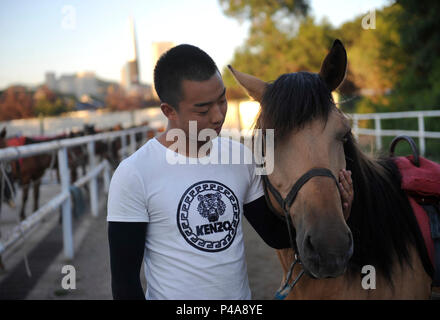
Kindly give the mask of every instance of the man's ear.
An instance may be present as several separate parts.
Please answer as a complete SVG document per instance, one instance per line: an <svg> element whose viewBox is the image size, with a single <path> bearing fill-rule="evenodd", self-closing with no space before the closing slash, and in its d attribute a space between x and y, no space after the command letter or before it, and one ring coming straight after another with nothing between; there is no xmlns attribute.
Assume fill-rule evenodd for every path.
<svg viewBox="0 0 440 320"><path fill-rule="evenodd" d="M170 120L175 120L177 113L177 112L174 107L167 103L161 103L160 107L165 116Z"/></svg>
<svg viewBox="0 0 440 320"><path fill-rule="evenodd" d="M347 63L347 56L345 48L340 40L336 39L334 42L332 47L323 62L319 74L326 84L329 90L332 91L336 89L340 85L344 79L346 73Z"/></svg>

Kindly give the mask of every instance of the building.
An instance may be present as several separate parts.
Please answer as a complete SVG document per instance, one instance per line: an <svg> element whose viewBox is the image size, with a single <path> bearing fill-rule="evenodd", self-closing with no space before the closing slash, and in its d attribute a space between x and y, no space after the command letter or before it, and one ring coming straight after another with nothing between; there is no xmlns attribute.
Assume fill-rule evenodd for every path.
<svg viewBox="0 0 440 320"><path fill-rule="evenodd" d="M45 76L45 86L52 91L64 95L70 95L74 96L79 100L83 100L85 96L86 98L94 100L104 101L107 95L107 88L112 85L117 85L117 83L111 81L107 81L97 78L94 72L85 71L72 74L64 74L57 78L54 72L47 72Z"/></svg>
<svg viewBox="0 0 440 320"><path fill-rule="evenodd" d="M152 45L152 70L151 74L155 75L154 74L154 68L157 62L161 55L176 45L175 44L174 42L153 42ZM152 90L152 94L154 98L154 99L159 100L156 91L154 87L154 77L153 79Z"/></svg>
<svg viewBox="0 0 440 320"><path fill-rule="evenodd" d="M75 73L70 75L61 75L59 79L57 81L56 79L55 91L57 91L63 94L76 94L76 77Z"/></svg>
<svg viewBox="0 0 440 320"><path fill-rule="evenodd" d="M45 77L45 84L50 90L55 91L57 90L56 85L57 85L56 82L55 73L53 72L46 72Z"/></svg>
<svg viewBox="0 0 440 320"><path fill-rule="evenodd" d="M89 96L95 96L95 98L98 94L98 81L93 72L79 72L76 74L75 85L75 93L76 97L83 97L84 95Z"/></svg>

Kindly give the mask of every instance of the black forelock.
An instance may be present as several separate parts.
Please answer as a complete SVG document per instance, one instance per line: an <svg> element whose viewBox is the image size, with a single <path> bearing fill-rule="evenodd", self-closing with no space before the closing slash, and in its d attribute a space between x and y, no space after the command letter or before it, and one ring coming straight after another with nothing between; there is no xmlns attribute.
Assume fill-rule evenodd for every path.
<svg viewBox="0 0 440 320"><path fill-rule="evenodd" d="M294 130L300 130L307 123L315 119L320 118L326 121L331 110L334 104L331 94L318 74L306 72L298 72L281 75L275 82L269 84L263 97L261 114L258 120L259 127L265 129L276 128L275 133L275 141L280 141L285 138L287 134Z"/></svg>

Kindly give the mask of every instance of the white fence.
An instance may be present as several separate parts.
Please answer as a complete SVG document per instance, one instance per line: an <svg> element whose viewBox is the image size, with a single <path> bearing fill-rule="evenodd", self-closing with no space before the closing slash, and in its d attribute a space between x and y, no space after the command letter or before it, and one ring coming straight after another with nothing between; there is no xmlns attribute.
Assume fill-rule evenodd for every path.
<svg viewBox="0 0 440 320"><path fill-rule="evenodd" d="M114 139L120 137L122 142L121 153L121 158L125 158L130 153L134 152L137 148L135 136L138 133L143 133L143 138L141 143L145 142L147 131L154 129L149 126L144 126L125 130L101 133L92 135L74 138L51 141L16 147L11 147L0 149L0 162L41 154L53 151L57 151L61 186L61 193L56 196L51 200L29 216L16 227L14 229L11 234L4 242L0 242L0 254L4 252L22 237L24 237L30 232L33 227L41 222L43 218L54 212L58 207L62 207L62 222L64 254L67 259L73 259L74 255L72 223L72 214L70 188L71 183L68 163L67 148L87 144L87 148L90 168L88 174L77 180L73 185L80 187L87 183L89 188L91 212L93 216L98 216L98 183L97 179L99 174L103 174L104 188L107 194L110 182L110 164L104 159L100 164L96 163L95 148L95 142L103 140ZM126 146L126 136L130 136L130 144Z"/></svg>
<svg viewBox="0 0 440 320"><path fill-rule="evenodd" d="M90 169L89 173L75 182L75 186L79 187L87 183L89 184L90 200L91 211L93 216L98 216L98 201L97 178L99 174L103 174L105 192L108 191L110 179L110 164L105 160L98 164L96 162L94 149L95 141L111 139L121 137L122 145L122 159L136 150L135 134L141 132L145 135L148 130L156 130L159 125L163 125L163 119L158 118L156 124L136 128L69 139L65 139L24 146L0 149L0 162L45 153L56 150L58 154L58 159L62 192L26 219L13 231L11 236L5 241L0 243L0 254L10 247L33 227L58 207L62 206L63 240L65 258L72 259L74 255L72 233L72 215L70 193L69 188L71 184L68 167L67 148L80 145L87 144ZM431 138L440 139L440 132L433 132L425 131L424 119L428 117L440 117L440 111L417 111L413 112L380 113L362 114L351 114L353 132L357 138L360 135L371 135L376 137L376 146L379 150L382 146L381 136L391 136L404 135L419 138L420 154L425 155L425 138ZM381 119L398 119L401 118L418 118L418 130L385 130L381 128ZM374 120L375 128L371 129L359 128L359 120ZM99 119L93 122L107 127L113 120L120 124L122 118L120 113L118 117L114 115L111 121L103 121ZM143 120L141 116L136 119L136 113L129 113L130 125ZM239 106L234 113L241 119L247 108ZM149 111L155 113L160 117L160 109L156 108ZM126 146L126 135L130 135L130 145ZM9 122L8 132L12 131L12 124ZM64 122L64 129L69 126ZM235 126L231 121L230 125Z"/></svg>
<svg viewBox="0 0 440 320"><path fill-rule="evenodd" d="M353 122L352 128L356 139L360 134L376 136L376 149L382 149L382 136L392 136L405 135L418 138L419 144L420 154L425 155L426 148L425 145L425 138L431 138L440 139L440 132L425 131L425 124L424 119L430 117L440 117L440 111L425 111L403 112L380 113L358 114L350 114ZM381 120L388 119L402 119L405 118L418 118L418 130L385 130L381 128ZM375 128L371 129L359 128L359 120L374 120Z"/></svg>
<svg viewBox="0 0 440 320"><path fill-rule="evenodd" d="M94 124L96 129L101 130L109 128L119 124L124 128L143 125L147 120L149 126L156 128L166 126L166 118L159 107L153 107L138 110L114 112L108 112L104 110L88 111L77 111L58 117L47 117L13 120L0 122L0 130L5 126L9 136L20 135L32 136L45 135L56 135L65 133L69 133L70 130L75 131L83 130L85 124Z"/></svg>

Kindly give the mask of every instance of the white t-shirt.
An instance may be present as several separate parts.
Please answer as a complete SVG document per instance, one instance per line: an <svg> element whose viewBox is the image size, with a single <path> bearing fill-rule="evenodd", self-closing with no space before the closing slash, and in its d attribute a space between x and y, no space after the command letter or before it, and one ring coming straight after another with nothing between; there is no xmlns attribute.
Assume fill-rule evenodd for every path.
<svg viewBox="0 0 440 320"><path fill-rule="evenodd" d="M245 259L242 229L243 205L263 196L264 192L260 175L255 175L255 163L244 163L242 154L252 152L242 144L231 139L217 137L212 141L213 147L209 155L203 158L192 158L191 161L202 161L216 158L220 164L170 164L166 157L167 153L182 161L189 161L189 158L168 149L155 138L151 139L133 154L121 162L112 177L109 191L107 221L132 222L148 222L145 242L144 267L147 284L146 299L222 299L251 299ZM242 156L241 164L221 164L221 156L225 154L223 150L231 150L231 148L240 148Z"/></svg>

